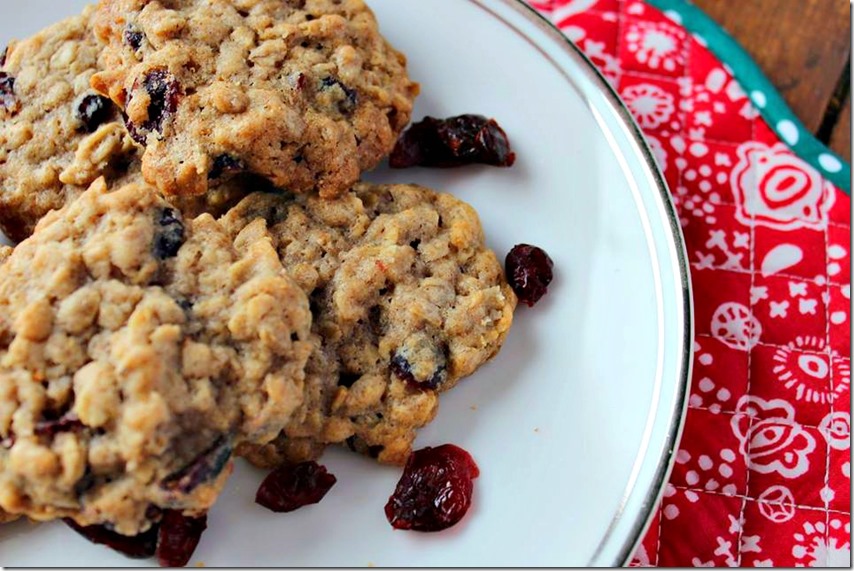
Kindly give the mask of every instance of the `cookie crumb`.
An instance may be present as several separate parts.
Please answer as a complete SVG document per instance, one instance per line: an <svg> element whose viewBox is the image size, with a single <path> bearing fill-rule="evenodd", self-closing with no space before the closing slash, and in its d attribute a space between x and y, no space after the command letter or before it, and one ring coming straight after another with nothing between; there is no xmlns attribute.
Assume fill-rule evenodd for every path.
<svg viewBox="0 0 854 571"><path fill-rule="evenodd" d="M206 564L204 562L200 561L195 564L196 569L197 568L205 568L206 566Z"/></svg>
<svg viewBox="0 0 854 571"><path fill-rule="evenodd" d="M477 411L478 409L477 405L473 405L469 408L473 411Z"/></svg>

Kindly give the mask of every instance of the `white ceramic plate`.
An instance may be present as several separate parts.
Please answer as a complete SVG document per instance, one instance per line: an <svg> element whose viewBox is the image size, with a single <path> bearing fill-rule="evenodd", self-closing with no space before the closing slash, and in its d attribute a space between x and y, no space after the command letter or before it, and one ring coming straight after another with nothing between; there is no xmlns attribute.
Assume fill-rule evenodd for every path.
<svg viewBox="0 0 854 571"><path fill-rule="evenodd" d="M681 428L690 367L691 305L681 236L662 179L627 112L586 60L553 28L516 0L371 0L386 36L409 57L411 74L424 86L414 117L478 113L496 117L509 133L519 159L514 169L474 168L451 170L379 171L368 176L373 180L420 183L456 194L475 206L481 214L490 246L502 255L521 241L545 247L556 263L557 277L548 297L534 309L520 308L507 344L497 358L444 397L438 419L419 436L418 447L453 442L469 450L482 468L472 511L458 527L436 535L392 531L382 509L401 472L340 450L330 450L323 460L340 481L321 504L287 515L274 515L252 503L262 473L241 464L209 518L209 527L192 561L212 566L555 566L624 564L641 536L665 480ZM21 522L0 528L0 565L120 566L135 563L84 540L59 523L35 526ZM10 2L0 2L0 42L25 35L82 8L86 0Z"/></svg>

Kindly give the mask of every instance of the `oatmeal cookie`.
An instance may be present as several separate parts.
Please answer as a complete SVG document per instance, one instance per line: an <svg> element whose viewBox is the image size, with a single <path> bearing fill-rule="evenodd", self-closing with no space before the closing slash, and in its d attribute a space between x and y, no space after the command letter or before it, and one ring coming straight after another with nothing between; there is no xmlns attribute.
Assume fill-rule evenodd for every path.
<svg viewBox="0 0 854 571"><path fill-rule="evenodd" d="M16 243L28 237L39 220L51 210L59 209L78 196L99 176L105 176L113 187L135 180L141 170L139 150L127 133L119 111L112 102L89 87L90 79L97 70L102 50L94 38L90 27L94 8L88 7L82 14L50 27L27 40L9 46L5 63L0 69L0 229ZM245 175L214 184L206 195L191 197L171 197L171 202L188 217L206 213L221 215L241 198L241 189L247 184Z"/></svg>
<svg viewBox="0 0 854 571"><path fill-rule="evenodd" d="M98 177L105 176L111 181L124 176L125 166L134 152L134 145L121 122L118 110L109 99L95 92L89 85L101 51L90 27L93 10L90 6L82 14L54 25L24 41L12 43L8 48L4 64L0 60L0 227L15 243L29 236L38 220L52 209L57 209L84 190Z"/></svg>
<svg viewBox="0 0 854 571"><path fill-rule="evenodd" d="M392 150L398 135L409 120L418 86L408 79L405 59L380 35L375 17L363 0L100 0L95 28L98 37L106 43L104 71L94 75L92 85L112 98L126 112L128 129L135 140L145 146L142 170L146 179L167 194L203 194L210 182L242 170L262 175L278 186L299 193L317 190L325 198L341 194Z"/></svg>
<svg viewBox="0 0 854 571"><path fill-rule="evenodd" d="M287 276L268 237L238 246L209 214L187 221L147 184L133 182L109 192L103 178L63 210L48 214L0 267L0 510L41 520L68 516L81 525L103 525L129 536L148 529L166 508L196 515L211 506L231 469L232 449L243 442L264 443L275 437L303 400L304 366L311 350L309 302L299 287Z"/></svg>
<svg viewBox="0 0 854 571"><path fill-rule="evenodd" d="M313 316L314 350L307 366L305 403L276 442L240 450L253 462L262 466L314 458L330 443L346 443L352 448L372 455L386 463L404 463L410 452L416 429L433 420L440 395L498 353L512 323L516 299L493 252L486 247L478 216L470 206L451 196L415 186L360 184L337 200L258 193L249 196L221 220L238 244L249 243L269 234L288 272L310 297Z"/></svg>

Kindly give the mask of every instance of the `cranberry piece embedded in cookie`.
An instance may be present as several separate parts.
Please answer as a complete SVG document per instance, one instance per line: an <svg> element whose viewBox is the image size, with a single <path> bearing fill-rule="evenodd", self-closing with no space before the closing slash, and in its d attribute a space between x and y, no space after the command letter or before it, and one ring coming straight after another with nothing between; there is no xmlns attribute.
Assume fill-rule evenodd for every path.
<svg viewBox="0 0 854 571"><path fill-rule="evenodd" d="M342 96L338 103L339 111L343 114L351 114L356 107L358 102L358 92L348 87L338 79L329 75L321 80L321 88L325 90L331 90L336 88L340 89Z"/></svg>
<svg viewBox="0 0 854 571"><path fill-rule="evenodd" d="M292 87L298 91L302 91L306 88L308 80L307 76L301 72L296 73L292 74L288 77L289 82Z"/></svg>
<svg viewBox="0 0 854 571"><path fill-rule="evenodd" d="M85 130L90 133L94 132L104 123L108 121L112 114L113 106L112 102L106 97L96 94L87 94L80 100L75 111L76 116L81 122Z"/></svg>
<svg viewBox="0 0 854 571"><path fill-rule="evenodd" d="M531 308L547 293L548 286L553 281L553 261L544 250L537 247L525 244L521 244L514 247L507 255L505 264L508 281L520 300Z"/></svg>
<svg viewBox="0 0 854 571"><path fill-rule="evenodd" d="M233 449L231 442L226 436L218 438L212 446L200 454L189 464L162 481L161 486L164 490L176 491L182 494L187 494L202 484L219 476L228 464L232 457Z"/></svg>
<svg viewBox="0 0 854 571"><path fill-rule="evenodd" d="M12 114L18 111L21 106L14 93L15 77L12 76L4 72L0 72L0 106L9 113Z"/></svg>
<svg viewBox="0 0 854 571"><path fill-rule="evenodd" d="M0 66L1 66L5 65L6 59L8 52L8 46L7 46L3 48L2 52L0 52Z"/></svg>
<svg viewBox="0 0 854 571"><path fill-rule="evenodd" d="M123 35L123 41L125 45L129 46L132 50L137 51L140 49L144 36L142 32L135 28L132 24L128 24L124 30Z"/></svg>
<svg viewBox="0 0 854 571"><path fill-rule="evenodd" d="M152 526L147 532L134 536L124 536L113 531L104 526L81 526L68 517L62 520L72 529L93 543L107 546L131 558L138 559L146 559L155 555L157 544L158 531L157 526Z"/></svg>
<svg viewBox="0 0 854 571"><path fill-rule="evenodd" d="M448 355L449 349L447 343L437 343L432 336L422 332L410 336L393 354L390 363L390 369L393 374L414 388L436 390L444 384L448 377Z"/></svg>
<svg viewBox="0 0 854 571"><path fill-rule="evenodd" d="M154 239L153 254L159 259L163 260L177 256L178 252L183 244L185 239L185 231L184 226L177 212L169 207L160 211L157 219L158 227Z"/></svg>
<svg viewBox="0 0 854 571"><path fill-rule="evenodd" d="M98 478L92 473L90 469L87 469L83 476L74 484L74 491L77 498L81 498L97 484ZM156 518L147 518L151 520Z"/></svg>
<svg viewBox="0 0 854 571"><path fill-rule="evenodd" d="M125 113L122 113L123 120L128 133L132 140L138 144L143 145L146 143L146 135L141 129L141 128L132 122Z"/></svg>
<svg viewBox="0 0 854 571"><path fill-rule="evenodd" d="M315 462L311 461L295 465L284 465L271 472L262 483L256 494L256 503L277 513L285 513L293 511L307 505L319 503L333 486L337 480L335 476L328 473L326 468Z"/></svg>
<svg viewBox="0 0 854 571"><path fill-rule="evenodd" d="M156 554L159 564L163 567L182 567L186 566L193 554L207 526L207 515L195 518L183 515L180 511L166 510L163 515L160 525L156 550Z"/></svg>
<svg viewBox="0 0 854 571"><path fill-rule="evenodd" d="M392 373L400 379L412 385L416 385L417 383L410 364L404 357L395 353L390 362L390 369Z"/></svg>
<svg viewBox="0 0 854 571"><path fill-rule="evenodd" d="M208 174L208 179L217 179L227 173L239 172L246 169L245 163L240 159L227 154L222 154L215 158Z"/></svg>
<svg viewBox="0 0 854 571"><path fill-rule="evenodd" d="M51 438L57 434L69 432L79 432L87 427L75 416L71 415L67 415L55 420L47 420L39 422L34 428L33 431L36 436Z"/></svg>
<svg viewBox="0 0 854 571"><path fill-rule="evenodd" d="M479 476L479 469L469 453L456 446L448 444L433 448L428 447L414 452L407 461L403 474L385 508L385 514L390 524L396 529L430 532L444 530L458 523L467 512L471 504L473 489L473 480Z"/></svg>
<svg viewBox="0 0 854 571"><path fill-rule="evenodd" d="M376 460L384 450L385 447L381 445L370 445L361 438L355 435L352 436L347 438L345 442L347 446L351 451L368 456Z"/></svg>
<svg viewBox="0 0 854 571"><path fill-rule="evenodd" d="M138 79L133 89L134 93L143 88L149 97L147 112L147 120L138 125L126 118L126 123L131 137L140 144L144 144L147 136L150 132L162 133L165 121L173 115L177 109L180 90L176 79L167 69L157 68L148 72L142 79L141 86Z"/></svg>
<svg viewBox="0 0 854 571"><path fill-rule="evenodd" d="M164 121L176 111L178 102L179 87L176 79L166 69L154 69L146 76L142 85L151 98L148 110L148 121L152 124L150 129L160 132Z"/></svg>
<svg viewBox="0 0 854 571"><path fill-rule="evenodd" d="M453 167L477 163L510 168L515 163L515 153L512 152L507 135L495 120L478 115L462 115L446 119L437 119L429 116L420 122L414 124L401 135L390 157L390 166L394 168L407 168L415 166L438 167Z"/></svg>

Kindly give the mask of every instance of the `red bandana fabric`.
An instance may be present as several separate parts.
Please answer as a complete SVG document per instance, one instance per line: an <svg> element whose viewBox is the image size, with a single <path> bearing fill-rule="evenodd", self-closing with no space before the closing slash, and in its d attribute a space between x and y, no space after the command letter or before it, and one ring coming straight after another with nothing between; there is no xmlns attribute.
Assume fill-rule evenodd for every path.
<svg viewBox="0 0 854 571"><path fill-rule="evenodd" d="M529 2L576 43L614 86L642 128L671 189L684 232L692 274L696 329L693 381L685 430L671 478L649 531L633 560L632 565L675 566L850 566L850 198L793 153L768 126L725 65L680 25L641 0L553 0Z"/></svg>

